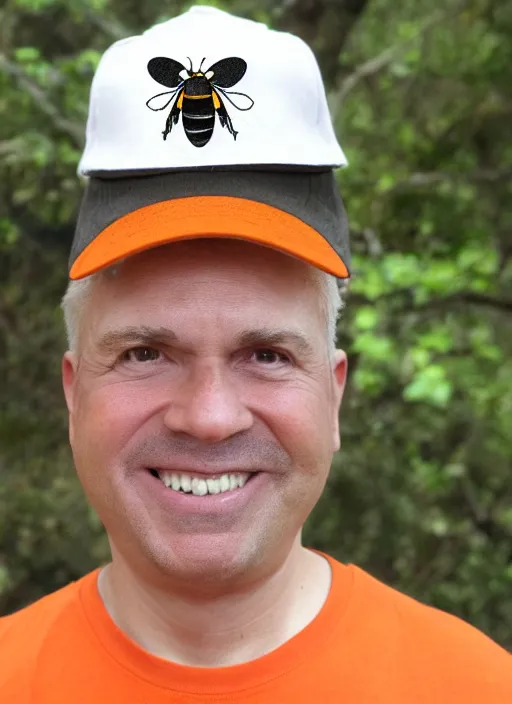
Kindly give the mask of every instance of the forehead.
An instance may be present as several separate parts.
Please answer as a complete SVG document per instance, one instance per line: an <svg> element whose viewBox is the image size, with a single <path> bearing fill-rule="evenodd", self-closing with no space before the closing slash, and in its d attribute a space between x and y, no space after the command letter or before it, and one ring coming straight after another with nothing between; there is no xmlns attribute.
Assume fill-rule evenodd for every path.
<svg viewBox="0 0 512 704"><path fill-rule="evenodd" d="M123 315L123 322L145 323L145 318L161 318L162 325L170 314L173 318L207 315L213 320L227 322L231 319L239 323L241 319L250 318L252 322L267 323L272 320L295 322L313 327L324 324L320 276L311 266L272 249L239 240L199 239L165 246L131 257L113 271L99 276L93 289L92 304L88 306L97 324L102 319L110 324Z"/></svg>

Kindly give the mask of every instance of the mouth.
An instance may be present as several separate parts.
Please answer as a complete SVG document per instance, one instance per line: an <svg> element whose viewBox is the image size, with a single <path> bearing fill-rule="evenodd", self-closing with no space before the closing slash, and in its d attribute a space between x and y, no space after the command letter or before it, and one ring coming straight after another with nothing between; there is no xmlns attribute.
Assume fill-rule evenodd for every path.
<svg viewBox="0 0 512 704"><path fill-rule="evenodd" d="M181 472L171 472L152 468L148 468L149 473L156 479L161 481L169 490L179 493L200 496L212 495L236 492L241 489L256 476L261 472L239 472L209 475L204 475Z"/></svg>

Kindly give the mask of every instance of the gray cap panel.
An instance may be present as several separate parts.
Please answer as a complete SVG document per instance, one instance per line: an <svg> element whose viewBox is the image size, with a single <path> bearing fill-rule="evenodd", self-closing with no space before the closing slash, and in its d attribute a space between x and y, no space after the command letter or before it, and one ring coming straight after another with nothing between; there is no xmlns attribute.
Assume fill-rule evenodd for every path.
<svg viewBox="0 0 512 704"><path fill-rule="evenodd" d="M83 198L71 251L69 263L70 268L82 251L108 226L126 214L152 204L168 200L198 196L225 196L242 198L269 205L295 216L319 232L340 256L347 267L350 268L349 234L347 217L334 175L333 170L318 172L266 171L199 170L132 176L119 178L112 174L90 178Z"/></svg>

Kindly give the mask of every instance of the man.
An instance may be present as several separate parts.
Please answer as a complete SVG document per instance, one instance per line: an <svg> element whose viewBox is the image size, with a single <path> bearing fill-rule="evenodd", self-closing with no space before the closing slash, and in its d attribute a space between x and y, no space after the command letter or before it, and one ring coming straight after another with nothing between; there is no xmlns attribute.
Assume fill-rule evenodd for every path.
<svg viewBox="0 0 512 704"><path fill-rule="evenodd" d="M196 8L137 37L118 42L105 53L93 82L86 145L79 172L89 177L70 257L70 284L63 303L70 345L62 366L74 460L85 494L106 527L113 561L77 582L0 621L0 701L33 704L259 702L494 704L512 702L512 663L509 654L472 626L394 591L354 565L345 565L301 545L301 528L322 493L334 452L339 448L338 414L346 377L346 355L332 344L340 299L336 279L349 279L348 229L332 170L346 162L333 133L317 63L301 40L210 8Z"/></svg>

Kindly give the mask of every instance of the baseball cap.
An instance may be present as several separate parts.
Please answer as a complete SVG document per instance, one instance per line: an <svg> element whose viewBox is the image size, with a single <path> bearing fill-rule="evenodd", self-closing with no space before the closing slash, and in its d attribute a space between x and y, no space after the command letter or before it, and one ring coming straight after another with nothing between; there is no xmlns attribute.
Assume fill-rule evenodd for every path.
<svg viewBox="0 0 512 704"><path fill-rule="evenodd" d="M228 237L245 239L286 252L340 278L348 278L350 261L347 218L333 170L348 163L334 133L319 67L310 48L297 37L211 7L196 6L181 15L157 25L138 36L117 41L103 54L92 82L85 145L77 172L87 180L70 256L70 279L80 279L140 251L175 241L200 237Z"/></svg>

